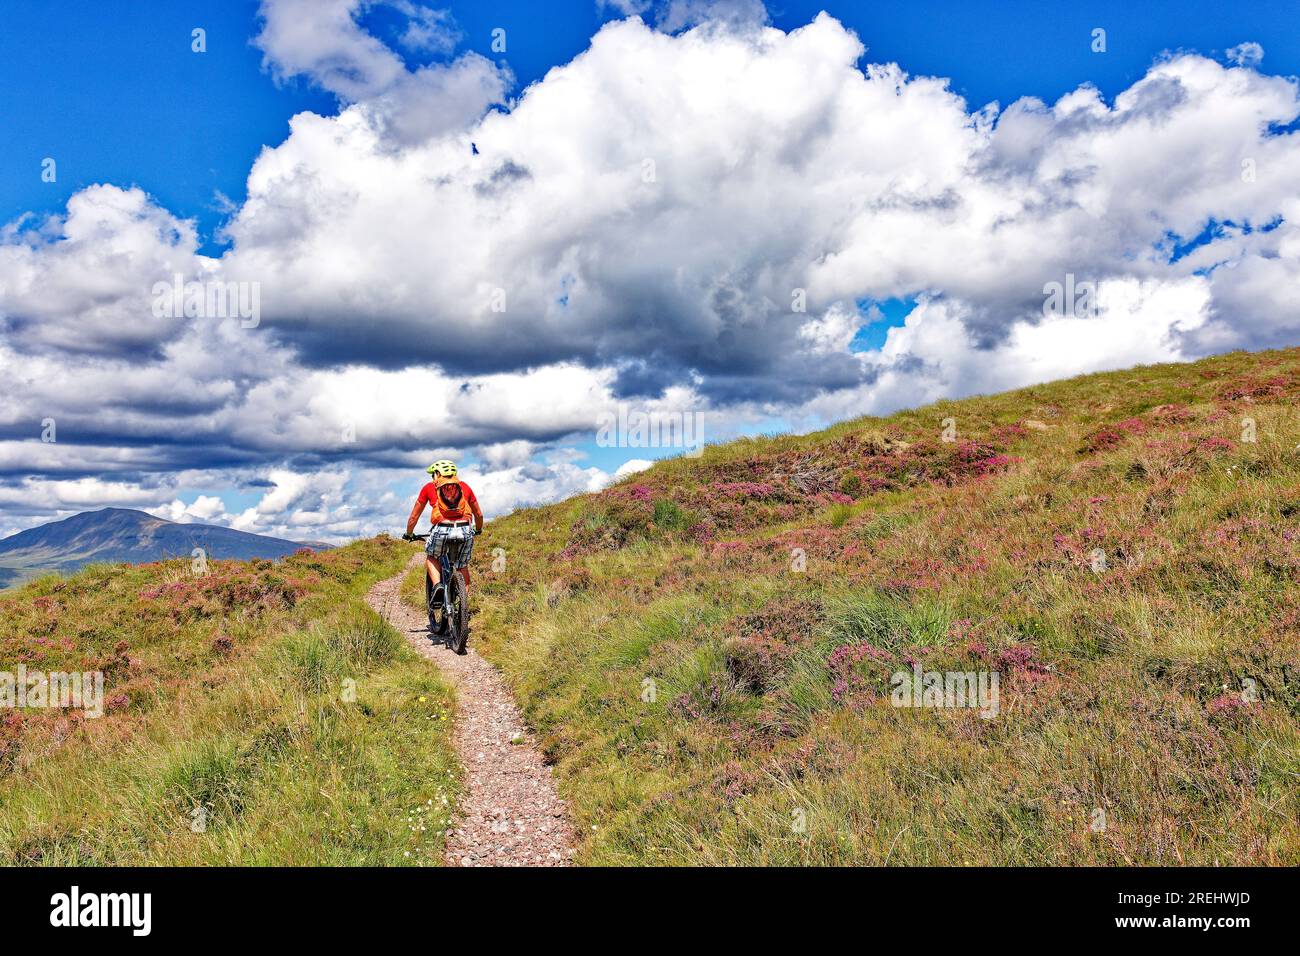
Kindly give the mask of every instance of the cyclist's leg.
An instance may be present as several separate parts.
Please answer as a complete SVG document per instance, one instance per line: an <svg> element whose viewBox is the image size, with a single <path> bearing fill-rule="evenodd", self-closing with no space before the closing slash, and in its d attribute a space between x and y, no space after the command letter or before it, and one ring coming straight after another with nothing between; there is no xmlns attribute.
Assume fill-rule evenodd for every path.
<svg viewBox="0 0 1300 956"><path fill-rule="evenodd" d="M467 587L470 582L470 575L469 566L472 555L475 538L470 532L463 541L461 550L460 571Z"/></svg>
<svg viewBox="0 0 1300 956"><path fill-rule="evenodd" d="M443 543L437 527L431 529L429 538L426 545L426 572L431 584L436 588L441 580L441 576L439 564L439 557L442 552Z"/></svg>

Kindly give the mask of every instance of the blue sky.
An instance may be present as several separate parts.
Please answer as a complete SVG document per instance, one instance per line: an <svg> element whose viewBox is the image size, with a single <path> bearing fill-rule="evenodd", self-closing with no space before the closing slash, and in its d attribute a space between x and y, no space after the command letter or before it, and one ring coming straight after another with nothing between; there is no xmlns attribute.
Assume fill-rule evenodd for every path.
<svg viewBox="0 0 1300 956"><path fill-rule="evenodd" d="M1295 341L1275 316L1289 313L1297 195L1295 75L1300 73L1300 3L770 2L767 23L790 35L767 49L739 34L679 31L656 45L675 0L417 3L413 0L258 0L46 3L9 0L0 37L0 222L25 221L27 232L0 235L0 362L25 384L0 415L0 533L99 503L149 507L208 500L203 517L282 535L291 512L352 514L334 535L391 524L376 488L404 499L425 456L453 454L474 466L501 507L582 491L630 461L675 453L674 449L600 448L588 424L592 409L616 401L657 408L708 408L710 438L779 431L1082 371ZM233 337L210 324L141 322L142 297L156 277L215 269L265 285L268 317L257 333ZM1088 332L1038 323L1042 286L1068 271L1112 282L1115 324ZM1068 118L1011 110L971 142L975 109L1034 96L1050 104L1089 83L1104 100ZM333 56L366 81L356 99L375 141L356 139L325 67ZM708 75L710 44L753 75L783 85L775 103ZM454 44L421 48L405 33L423 9L446 10ZM661 32L614 24L563 84L545 81L631 5ZM607 187L643 156L659 156L665 192ZM481 287L510 286L512 314L466 322ZM30 465L33 423L55 415L67 440ZM895 62L913 78L894 93L864 81L862 66ZM258 43L260 4L291 11L280 39ZM344 417L364 408L360 445L340 451L335 436ZM793 320L779 305L807 283L811 307ZM301 20L350 2L356 23ZM186 221L197 226L197 249L178 248L172 238ZM1259 160L1259 187L1241 187L1239 163ZM1246 41L1263 46L1263 63L1227 55ZM944 77L965 107L916 79ZM306 112L322 118L290 137L290 118ZM450 323L473 333L442 339L427 332ZM793 135L790 117L820 117L820 124ZM335 475L329 496L300 476ZM73 202L82 211L74 242L65 231ZM1127 90L1136 107L1121 114L1113 104ZM482 88L436 86L467 75ZM330 151L329 135L349 149L345 163ZM42 181L45 159L56 161L57 181ZM204 30L205 53L191 51L194 29ZM493 50L494 30L505 29L506 52ZM1105 53L1093 52L1095 29L1105 30ZM412 192L388 195L389 178ZM852 63L854 34L866 52Z"/></svg>

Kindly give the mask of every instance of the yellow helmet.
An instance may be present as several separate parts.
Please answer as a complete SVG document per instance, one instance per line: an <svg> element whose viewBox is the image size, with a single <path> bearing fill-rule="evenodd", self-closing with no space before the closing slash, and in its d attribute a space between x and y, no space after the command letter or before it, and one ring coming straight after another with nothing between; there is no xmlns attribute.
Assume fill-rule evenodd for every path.
<svg viewBox="0 0 1300 956"><path fill-rule="evenodd" d="M444 460L435 461L427 470L427 473L431 475L435 474L447 478L452 478L456 477L458 472L456 464L449 460Z"/></svg>

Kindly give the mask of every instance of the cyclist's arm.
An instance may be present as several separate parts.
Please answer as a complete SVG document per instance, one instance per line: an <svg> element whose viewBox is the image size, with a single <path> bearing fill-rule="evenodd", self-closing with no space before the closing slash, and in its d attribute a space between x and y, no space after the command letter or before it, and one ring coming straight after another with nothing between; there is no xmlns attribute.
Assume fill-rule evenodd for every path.
<svg viewBox="0 0 1300 956"><path fill-rule="evenodd" d="M476 534L481 533L483 529L484 519L479 505L476 498L469 501L474 520Z"/></svg>
<svg viewBox="0 0 1300 956"><path fill-rule="evenodd" d="M413 534L419 520L427 502L425 497L422 494L418 499L409 516L407 525L406 534L409 535Z"/></svg>

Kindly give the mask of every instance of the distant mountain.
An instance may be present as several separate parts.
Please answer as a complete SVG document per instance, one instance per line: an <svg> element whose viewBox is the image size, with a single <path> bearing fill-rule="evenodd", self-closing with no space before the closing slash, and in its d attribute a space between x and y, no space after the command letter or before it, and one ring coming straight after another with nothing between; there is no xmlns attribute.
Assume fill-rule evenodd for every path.
<svg viewBox="0 0 1300 956"><path fill-rule="evenodd" d="M21 532L0 541L0 588L14 585L45 570L72 571L90 562L144 563L175 557L190 557L195 548L201 548L210 559L277 559L304 547L320 549L330 546L317 543L307 544L210 525L172 522L136 510L111 508L83 513Z"/></svg>
<svg viewBox="0 0 1300 956"><path fill-rule="evenodd" d="M0 567L0 591L12 586L19 586L26 580L40 573L38 569L27 569Z"/></svg>

